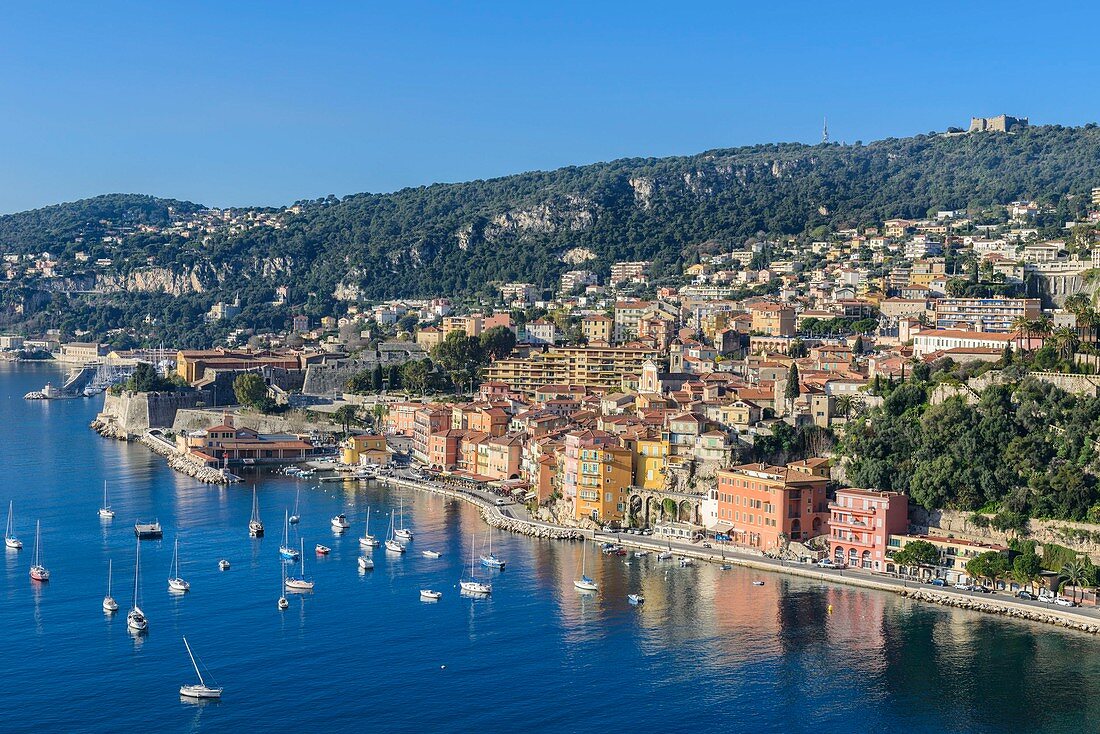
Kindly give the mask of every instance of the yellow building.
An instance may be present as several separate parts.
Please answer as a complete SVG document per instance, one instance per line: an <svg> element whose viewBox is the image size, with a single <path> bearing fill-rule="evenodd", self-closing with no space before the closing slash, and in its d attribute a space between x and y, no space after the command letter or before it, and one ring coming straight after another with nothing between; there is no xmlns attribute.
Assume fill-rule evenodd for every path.
<svg viewBox="0 0 1100 734"><path fill-rule="evenodd" d="M770 336L787 337L795 336L797 332L796 327L795 312L792 307L776 303L762 302L753 305L750 309L752 320L751 330Z"/></svg>
<svg viewBox="0 0 1100 734"><path fill-rule="evenodd" d="M607 446L595 446L582 448L580 455L575 512L575 519L587 518L601 523L623 519L626 512L632 475L632 452L627 448Z"/></svg>
<svg viewBox="0 0 1100 734"><path fill-rule="evenodd" d="M633 444L633 485L647 489L661 489L664 485L669 452L669 446L667 442L659 438L637 438Z"/></svg>
<svg viewBox="0 0 1100 734"><path fill-rule="evenodd" d="M389 463L390 457L385 437L380 435L366 434L348 437L342 448L342 460L344 464L351 465L370 464L385 465Z"/></svg>
<svg viewBox="0 0 1100 734"><path fill-rule="evenodd" d="M646 359L658 360L659 356L657 350L607 346L567 347L534 353L530 357L496 360L486 370L486 381L505 383L514 391L533 395L538 387L560 384L612 391L620 391L626 375L640 375Z"/></svg>
<svg viewBox="0 0 1100 734"><path fill-rule="evenodd" d="M585 317L582 321L582 332L586 340L590 343L598 343L609 344L612 340L614 320L602 314L594 314Z"/></svg>

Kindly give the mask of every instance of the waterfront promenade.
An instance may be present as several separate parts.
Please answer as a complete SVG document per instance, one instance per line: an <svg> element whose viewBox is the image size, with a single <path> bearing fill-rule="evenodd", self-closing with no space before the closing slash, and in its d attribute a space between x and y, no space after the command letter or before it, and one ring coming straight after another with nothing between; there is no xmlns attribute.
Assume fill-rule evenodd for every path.
<svg viewBox="0 0 1100 734"><path fill-rule="evenodd" d="M1100 609L1061 606L1017 598L1005 592L987 594L931 585L903 577L897 577L856 569L822 569L813 564L785 561L723 545L705 549L700 543L689 543L627 533L567 528L531 518L525 506L508 500L501 504L499 496L487 491L447 486L437 481L421 480L405 475L379 479L387 483L449 496L479 506L487 522L495 526L547 537L564 539L583 537L595 542L613 542L629 548L654 552L670 550L677 555L715 564L729 564L762 571L799 576L827 583L842 584L891 592L916 600L1054 625L1092 634L1100 633Z"/></svg>

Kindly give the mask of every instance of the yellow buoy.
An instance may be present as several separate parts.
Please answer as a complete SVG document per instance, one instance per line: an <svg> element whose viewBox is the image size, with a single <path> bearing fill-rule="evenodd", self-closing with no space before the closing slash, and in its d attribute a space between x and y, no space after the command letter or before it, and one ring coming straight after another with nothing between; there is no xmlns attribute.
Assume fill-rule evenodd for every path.
<svg viewBox="0 0 1100 734"><path fill-rule="evenodd" d="M827 608L828 613L831 614L833 611L833 607L830 603Z"/></svg>

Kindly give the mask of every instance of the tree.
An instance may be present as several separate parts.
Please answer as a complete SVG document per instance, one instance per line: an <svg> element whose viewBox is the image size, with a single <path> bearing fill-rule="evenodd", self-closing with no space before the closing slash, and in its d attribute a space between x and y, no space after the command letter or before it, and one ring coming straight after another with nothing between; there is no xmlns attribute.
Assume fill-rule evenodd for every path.
<svg viewBox="0 0 1100 734"><path fill-rule="evenodd" d="M479 338L479 345L483 355L494 360L507 358L513 350L516 343L516 337L512 330L505 326L496 326L482 332Z"/></svg>
<svg viewBox="0 0 1100 734"><path fill-rule="evenodd" d="M374 404L370 411L375 432L380 434L382 423L389 411L387 404L379 401Z"/></svg>
<svg viewBox="0 0 1100 734"><path fill-rule="evenodd" d="M800 359L808 356L808 349L805 343L800 339L795 338L791 343L789 347L788 354L792 359Z"/></svg>
<svg viewBox="0 0 1100 734"><path fill-rule="evenodd" d="M268 407L267 387L263 379L258 373L248 372L239 375L234 379L233 388L236 399L239 404L259 410L263 410Z"/></svg>
<svg viewBox="0 0 1100 734"><path fill-rule="evenodd" d="M387 379L389 391L396 390L402 387L400 367L395 364L391 364L388 369Z"/></svg>
<svg viewBox="0 0 1100 734"><path fill-rule="evenodd" d="M432 369L431 361L427 359L421 360L411 360L403 365L401 369L401 381L406 390L415 395L422 395L428 392L429 383L429 375Z"/></svg>
<svg viewBox="0 0 1100 734"><path fill-rule="evenodd" d="M333 420L342 426L344 436L347 437L350 432L350 426L357 422L357 410L355 406L350 404L346 404L336 409L332 415Z"/></svg>
<svg viewBox="0 0 1100 734"><path fill-rule="evenodd" d="M801 394L799 373L797 364L792 362L788 371L787 379L784 394L785 399L788 404L788 411L793 412L794 403Z"/></svg>
<svg viewBox="0 0 1100 734"><path fill-rule="evenodd" d="M383 388L383 371L380 363L375 365L372 371L371 378L372 388L375 393L381 392Z"/></svg>
<svg viewBox="0 0 1100 734"><path fill-rule="evenodd" d="M1080 559L1073 559L1063 564L1058 576L1062 586L1068 585L1073 587L1072 601L1077 602L1077 588L1088 584L1096 573L1088 557Z"/></svg>
<svg viewBox="0 0 1100 734"><path fill-rule="evenodd" d="M471 386L478 378L484 355L479 338L469 337L464 332L455 330L449 333L444 340L433 348L432 357L448 375L458 391L467 385Z"/></svg>
<svg viewBox="0 0 1100 734"><path fill-rule="evenodd" d="M1054 329L1051 333L1051 340L1060 357L1064 360L1068 360L1072 358L1079 344L1079 337L1076 329L1067 326Z"/></svg>
<svg viewBox="0 0 1100 734"><path fill-rule="evenodd" d="M1034 551L1033 545L1029 545L1027 550L1014 558L1012 566L1012 574L1015 579L1022 584L1026 584L1029 588L1033 586L1035 582L1039 577L1042 570L1041 559Z"/></svg>
<svg viewBox="0 0 1100 734"><path fill-rule="evenodd" d="M978 579L986 578L990 580L992 586L996 588L997 579L1004 576L1009 570L1007 558L998 551L987 551L976 556L967 561L965 568L969 576Z"/></svg>
<svg viewBox="0 0 1100 734"><path fill-rule="evenodd" d="M861 355L864 350L864 344L862 335L857 335L852 348L853 354L857 355Z"/></svg>
<svg viewBox="0 0 1100 734"><path fill-rule="evenodd" d="M940 564L940 552L934 544L923 540L916 540L908 543L900 550L894 553L892 559L901 567L916 568L920 569L934 567Z"/></svg>
<svg viewBox="0 0 1100 734"><path fill-rule="evenodd" d="M418 323L418 318L417 314L413 312L408 312L397 321L397 327L399 331L412 333Z"/></svg>

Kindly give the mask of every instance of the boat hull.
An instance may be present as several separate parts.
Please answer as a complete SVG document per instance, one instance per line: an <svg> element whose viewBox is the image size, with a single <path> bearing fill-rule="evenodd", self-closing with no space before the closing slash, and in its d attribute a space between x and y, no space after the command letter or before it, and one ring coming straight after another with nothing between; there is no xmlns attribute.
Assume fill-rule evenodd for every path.
<svg viewBox="0 0 1100 734"><path fill-rule="evenodd" d="M42 566L35 566L30 569L30 578L36 581L44 582L49 580L50 576L50 572Z"/></svg>
<svg viewBox="0 0 1100 734"><path fill-rule="evenodd" d="M148 624L147 619L139 612L131 611L127 617L127 627L133 631L142 632L147 630Z"/></svg>
<svg viewBox="0 0 1100 734"><path fill-rule="evenodd" d="M374 568L374 563L372 559L365 557L360 557L358 561L358 565L360 569L365 570L370 570Z"/></svg>
<svg viewBox="0 0 1100 734"><path fill-rule="evenodd" d="M308 591L314 589L314 582L301 579L296 579L288 578L285 583L287 589L299 591Z"/></svg>
<svg viewBox="0 0 1100 734"><path fill-rule="evenodd" d="M385 543L386 550L392 552L402 554L406 552L406 550L404 546L397 542L392 540L387 540Z"/></svg>
<svg viewBox="0 0 1100 734"><path fill-rule="evenodd" d="M435 591L429 590L420 590L420 598L423 600L434 601L438 601L442 596L442 592Z"/></svg>
<svg viewBox="0 0 1100 734"><path fill-rule="evenodd" d="M98 516L102 519L113 519L117 514L112 510L104 508L100 508L98 512Z"/></svg>
<svg viewBox="0 0 1100 734"><path fill-rule="evenodd" d="M598 591L598 585L594 582L579 580L575 580L574 585L579 591L593 592Z"/></svg>
<svg viewBox="0 0 1100 734"><path fill-rule="evenodd" d="M181 578L168 579L168 587L170 591L182 592L186 592L190 590L190 584Z"/></svg>
<svg viewBox="0 0 1100 734"><path fill-rule="evenodd" d="M492 556L482 556L480 559L480 563L483 567L500 570L504 570L507 562Z"/></svg>
<svg viewBox="0 0 1100 734"><path fill-rule="evenodd" d="M15 550L19 550L23 548L23 544L20 540L13 538L5 538L5 544L6 548Z"/></svg>
<svg viewBox="0 0 1100 734"><path fill-rule="evenodd" d="M105 597L102 603L102 607L103 611L110 613L118 611L119 607L117 603L113 598L108 596L109 597Z"/></svg>
<svg viewBox="0 0 1100 734"><path fill-rule="evenodd" d="M492 589L491 585L489 584L473 581L460 581L460 589L466 593L482 595L487 595L491 593Z"/></svg>
<svg viewBox="0 0 1100 734"><path fill-rule="evenodd" d="M220 699L222 694L222 688L212 688L200 685L185 685L180 687L180 695L184 697L196 699Z"/></svg>
<svg viewBox="0 0 1100 734"><path fill-rule="evenodd" d="M413 533L408 530L399 529L394 532L396 537L406 540L410 540L413 539Z"/></svg>
<svg viewBox="0 0 1100 734"><path fill-rule="evenodd" d="M367 536L359 538L359 546L369 548L379 547L382 543L372 536Z"/></svg>
<svg viewBox="0 0 1100 734"><path fill-rule="evenodd" d="M300 558L300 554L298 550L286 547L281 547L279 552L281 557L287 560L296 561Z"/></svg>

